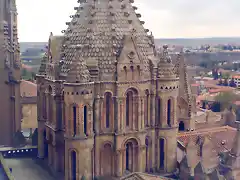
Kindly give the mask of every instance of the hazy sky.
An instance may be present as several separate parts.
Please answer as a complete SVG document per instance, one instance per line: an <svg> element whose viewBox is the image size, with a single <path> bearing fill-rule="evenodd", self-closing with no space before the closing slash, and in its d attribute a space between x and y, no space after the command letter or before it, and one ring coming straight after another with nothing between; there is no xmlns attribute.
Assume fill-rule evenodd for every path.
<svg viewBox="0 0 240 180"><path fill-rule="evenodd" d="M142 20L146 21L145 28L152 30L155 37L173 38L178 37L199 37L240 36L240 23L239 19L240 15L240 0L135 0L135 5L139 8L138 12L142 14ZM61 34L61 30L66 28L65 22L70 20L69 15L74 13L73 7L78 5L77 0L16 0L17 2L19 26L19 41L47 41L49 34L51 31L55 34Z"/></svg>

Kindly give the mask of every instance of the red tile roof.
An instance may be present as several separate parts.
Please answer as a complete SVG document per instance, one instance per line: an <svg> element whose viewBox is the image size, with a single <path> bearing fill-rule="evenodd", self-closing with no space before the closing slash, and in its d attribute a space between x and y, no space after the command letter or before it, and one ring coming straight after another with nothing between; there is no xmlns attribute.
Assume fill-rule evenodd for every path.
<svg viewBox="0 0 240 180"><path fill-rule="evenodd" d="M22 80L21 79L20 88L20 92L22 97L36 97L37 95L37 84L34 83L30 81Z"/></svg>
<svg viewBox="0 0 240 180"><path fill-rule="evenodd" d="M186 147L187 145L190 141L191 140L196 143L198 138L208 138L213 144L214 149L219 153L219 152L223 152L228 151L233 147L233 143L235 135L236 135L237 131L236 129L228 126L222 126L224 127L219 127L204 129L197 130L195 131L179 133L178 136L178 140L183 147Z"/></svg>

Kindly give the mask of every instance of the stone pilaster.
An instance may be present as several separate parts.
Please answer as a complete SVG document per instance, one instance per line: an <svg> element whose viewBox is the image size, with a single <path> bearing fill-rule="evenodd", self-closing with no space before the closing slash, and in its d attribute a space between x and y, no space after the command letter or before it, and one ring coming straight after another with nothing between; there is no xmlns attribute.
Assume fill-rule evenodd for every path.
<svg viewBox="0 0 240 180"><path fill-rule="evenodd" d="M144 129L145 128L145 124L144 113L144 102L142 98L140 101L141 107L140 111L141 121L141 129Z"/></svg>
<svg viewBox="0 0 240 180"><path fill-rule="evenodd" d="M62 113L63 115L62 110L62 104L63 106L62 97L60 96L55 96L55 112L54 110L55 114L55 119L54 119L56 124L56 128L58 129L62 128L62 123L63 125L62 121L63 121Z"/></svg>
<svg viewBox="0 0 240 180"><path fill-rule="evenodd" d="M151 111L151 117L150 124L152 127L155 126L156 122L155 114L156 112L156 98L155 94L151 94L151 104L150 105L151 109L150 107Z"/></svg>
<svg viewBox="0 0 240 180"><path fill-rule="evenodd" d="M123 151L121 150L117 150L116 154L116 158L117 162L116 160L116 166L115 164L116 168L116 175L117 177L121 177L123 173Z"/></svg>
<svg viewBox="0 0 240 180"><path fill-rule="evenodd" d="M57 173L60 169L60 164L61 166L60 161L60 157L58 156L59 154L59 152L56 146L54 146L53 148L54 160L53 158L54 162L53 161L54 165L53 163L54 167L54 169Z"/></svg>
<svg viewBox="0 0 240 180"><path fill-rule="evenodd" d="M119 121L120 123L119 112L119 98L115 96L113 98L113 105L112 109L113 113L112 117L113 119L113 123L112 127L113 125L112 129L115 131L113 132L119 132L120 126Z"/></svg>
<svg viewBox="0 0 240 180"><path fill-rule="evenodd" d="M143 105L140 97L138 97L137 102L137 106L138 104L137 109L138 107L137 112L137 118L136 116L137 120L136 121L138 126L137 129L138 131L142 129L142 111L141 113L142 105Z"/></svg>
<svg viewBox="0 0 240 180"><path fill-rule="evenodd" d="M167 125L167 102L165 98L164 97L161 101L161 113L160 114L161 118L160 121L161 119L160 125L161 123L161 127L166 127Z"/></svg>
<svg viewBox="0 0 240 180"><path fill-rule="evenodd" d="M100 108L100 96L97 96L97 97L95 101L95 110L94 108L95 114L95 118L96 118L95 122L94 126L95 124L94 130L95 128L95 133L98 134L99 134L100 130L100 122L101 118L99 117L101 117Z"/></svg>
<svg viewBox="0 0 240 180"><path fill-rule="evenodd" d="M39 124L42 122L38 123L38 158L44 158L44 142L43 129L43 125L41 125Z"/></svg>
<svg viewBox="0 0 240 180"><path fill-rule="evenodd" d="M138 151L138 171L140 172L144 172L146 164L146 157L145 159L146 155L146 146L139 146Z"/></svg>
<svg viewBox="0 0 240 180"><path fill-rule="evenodd" d="M103 113L104 107L104 97L100 97L100 122L99 120L100 126L100 133L103 132L104 126L104 111Z"/></svg>
<svg viewBox="0 0 240 180"><path fill-rule="evenodd" d="M92 136L93 134L93 130L92 126L93 122L93 114L92 107L89 107L88 116L87 132L87 135Z"/></svg>

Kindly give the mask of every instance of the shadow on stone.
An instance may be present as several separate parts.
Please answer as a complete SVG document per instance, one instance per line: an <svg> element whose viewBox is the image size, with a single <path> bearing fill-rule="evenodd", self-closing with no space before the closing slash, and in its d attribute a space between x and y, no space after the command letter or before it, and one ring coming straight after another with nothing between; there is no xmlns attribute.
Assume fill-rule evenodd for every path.
<svg viewBox="0 0 240 180"><path fill-rule="evenodd" d="M13 147L21 147L26 145L26 140L21 131L17 131L14 135L13 140Z"/></svg>

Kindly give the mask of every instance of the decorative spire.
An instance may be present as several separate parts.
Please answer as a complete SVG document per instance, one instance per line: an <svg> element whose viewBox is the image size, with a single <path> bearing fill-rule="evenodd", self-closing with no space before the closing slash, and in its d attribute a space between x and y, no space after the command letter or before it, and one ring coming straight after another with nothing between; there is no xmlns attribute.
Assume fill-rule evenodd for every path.
<svg viewBox="0 0 240 180"><path fill-rule="evenodd" d="M168 46L166 45L163 46L163 51L159 56L160 58L158 64L158 78L177 78L177 76L174 69L174 65L172 63L171 57L169 56L168 51Z"/></svg>

